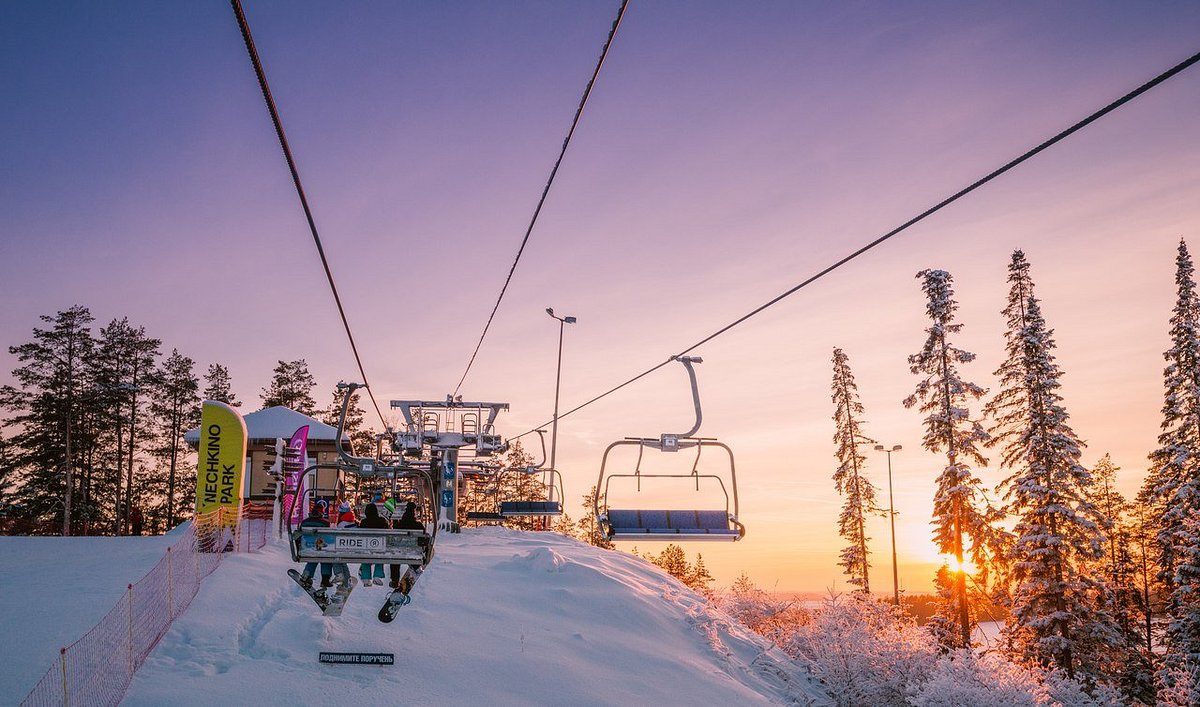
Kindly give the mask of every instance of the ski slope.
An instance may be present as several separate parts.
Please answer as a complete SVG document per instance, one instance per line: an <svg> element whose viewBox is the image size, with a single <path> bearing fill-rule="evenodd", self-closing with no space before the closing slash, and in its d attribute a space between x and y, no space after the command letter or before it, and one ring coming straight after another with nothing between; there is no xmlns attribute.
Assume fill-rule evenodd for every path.
<svg viewBox="0 0 1200 707"><path fill-rule="evenodd" d="M654 566L628 554L597 549L556 534L481 528L439 535L436 556L392 625L380 624L375 616L386 595L385 586L357 587L340 618L325 618L285 573L293 565L282 543L270 543L258 553L227 555L136 674L123 705L313 703L332 699L338 704L378 704L380 700L404 704L445 705L479 701L495 704L654 704L659 705L830 704L821 689L800 666ZM109 541L86 591L94 594L97 619L156 558L144 556L152 541L138 538L14 539L1 538L0 549L7 558L37 566L64 555L55 548ZM2 678L3 693L20 699L43 674L60 647L90 628L83 611L61 615L65 626L46 632L59 602L79 600L81 587L52 583L31 593L32 612L6 612L0 622L7 635L30 635L42 662L24 666ZM395 666L319 664L320 651L395 653ZM100 585L111 585L113 599L100 602Z"/></svg>

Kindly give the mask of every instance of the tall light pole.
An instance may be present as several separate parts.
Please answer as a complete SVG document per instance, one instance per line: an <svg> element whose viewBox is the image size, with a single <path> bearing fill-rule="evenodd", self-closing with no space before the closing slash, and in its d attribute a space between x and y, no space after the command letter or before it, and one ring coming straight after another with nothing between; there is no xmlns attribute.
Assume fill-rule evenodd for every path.
<svg viewBox="0 0 1200 707"><path fill-rule="evenodd" d="M566 324L574 324L578 320L573 316L560 317L555 314L553 308L547 308L545 312L560 323L557 363L555 397L553 417L550 462L550 469L556 469L556 450L561 372L561 365L564 328ZM549 493L553 494L553 484L551 484Z"/></svg>
<svg viewBox="0 0 1200 707"><path fill-rule="evenodd" d="M893 452L897 452L902 450L902 445L895 445L889 449L886 448L882 445L875 445L874 450L887 453L888 465L889 509L889 517L891 525L892 558L893 564L894 596L894 601L897 608L900 604L898 586L898 573L894 518L896 513L894 509L891 460L891 456Z"/></svg>

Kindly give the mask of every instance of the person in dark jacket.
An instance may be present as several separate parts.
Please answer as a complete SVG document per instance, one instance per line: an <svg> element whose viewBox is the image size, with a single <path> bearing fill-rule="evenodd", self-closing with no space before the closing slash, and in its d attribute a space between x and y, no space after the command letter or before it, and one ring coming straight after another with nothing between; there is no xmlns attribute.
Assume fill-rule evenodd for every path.
<svg viewBox="0 0 1200 707"><path fill-rule="evenodd" d="M364 563L360 565L359 576L363 587L368 586L373 583L379 585L384 584L384 574L383 563ZM364 517L359 524L360 528L388 529L390 525L386 519L380 516L377 506L373 503L369 503L364 506Z"/></svg>
<svg viewBox="0 0 1200 707"><path fill-rule="evenodd" d="M144 517L139 506L135 505L132 508L130 515L131 531L133 536L141 536L143 531Z"/></svg>
<svg viewBox="0 0 1200 707"><path fill-rule="evenodd" d="M403 513L400 518L393 521L393 527L397 529L425 530L424 526L415 516L416 505L410 501L405 504ZM393 564L389 566L390 574L390 586L394 589L400 589L401 565L397 564Z"/></svg>
<svg viewBox="0 0 1200 707"><path fill-rule="evenodd" d="M321 575L321 588L327 588L333 585L331 581L334 566L328 563L307 562L301 574L301 584L307 589L311 588L313 575L319 564ZM317 500L313 505L307 518L300 523L300 527L331 527L325 517L329 506L325 500Z"/></svg>

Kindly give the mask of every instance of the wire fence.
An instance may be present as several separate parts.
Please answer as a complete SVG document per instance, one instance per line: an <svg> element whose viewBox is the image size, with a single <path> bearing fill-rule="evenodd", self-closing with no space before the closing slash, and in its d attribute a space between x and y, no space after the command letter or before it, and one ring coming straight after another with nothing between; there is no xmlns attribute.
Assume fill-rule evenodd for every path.
<svg viewBox="0 0 1200 707"><path fill-rule="evenodd" d="M124 696L134 674L169 628L174 619L184 613L199 590L202 580L214 571L226 552L252 552L265 546L271 524L271 507L244 503L240 517L231 517L232 512L224 508L195 518L183 536L167 548L164 556L141 580L129 585L125 594L105 616L76 642L61 649L58 658L20 705L31 707L58 705L117 705Z"/></svg>

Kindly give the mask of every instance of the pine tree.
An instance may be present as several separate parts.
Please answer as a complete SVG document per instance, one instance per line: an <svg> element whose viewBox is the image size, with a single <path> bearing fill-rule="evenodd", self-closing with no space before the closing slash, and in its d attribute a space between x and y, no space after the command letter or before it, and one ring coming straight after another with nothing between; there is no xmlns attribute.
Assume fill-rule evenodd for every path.
<svg viewBox="0 0 1200 707"><path fill-rule="evenodd" d="M866 458L859 450L860 445L875 443L863 434L861 417L864 412L846 354L839 348L834 348L833 353L832 401L835 406L834 418L836 430L833 440L837 447L836 455L839 465L833 475L836 489L845 499L839 519L839 532L849 545L841 551L841 563L850 584L857 585L863 593L869 594L869 574L868 537L866 531L866 515L876 511L876 489L863 474Z"/></svg>
<svg viewBox="0 0 1200 707"><path fill-rule="evenodd" d="M164 504L161 510L167 529L173 528L179 515L194 505L194 484L182 484L182 494L177 494L177 481L181 476L187 478L191 474L181 473L190 450L183 441L183 433L200 422L199 398L198 394L199 382L194 372L194 361L173 349L169 357L164 361L155 378L155 395L150 407L151 415L159 428L158 441L153 454L168 468ZM148 508L144 512L157 515L159 508Z"/></svg>
<svg viewBox="0 0 1200 707"><path fill-rule="evenodd" d="M214 363L209 365L205 378L206 386L202 394L203 399L221 402L236 408L242 405L232 390L229 370L221 364Z"/></svg>
<svg viewBox="0 0 1200 707"><path fill-rule="evenodd" d="M962 380L957 366L973 361L975 355L952 345L948 337L961 331L962 325L953 322L957 304L953 298L951 274L941 270L922 270L917 276L928 299L926 310L933 324L926 331L928 336L921 351L908 357L911 372L922 376L914 393L904 400L905 407L915 407L926 415L923 445L931 452L945 452L948 461L938 478L934 501L934 542L940 552L953 556L957 564L954 591L958 635L953 646L969 648L973 622L967 593L965 561L968 554L977 567L985 567L988 546L995 534L991 527L991 509L978 507L983 502L981 484L971 471L969 461L984 466L987 462L977 447L989 438L979 423L970 419L968 402L983 396L986 391L978 385Z"/></svg>
<svg viewBox="0 0 1200 707"><path fill-rule="evenodd" d="M677 579L686 583L690 576L692 571L682 547L670 542L658 556L648 555L649 560Z"/></svg>
<svg viewBox="0 0 1200 707"><path fill-rule="evenodd" d="M98 355L100 362L96 378L111 407L117 440L114 506L116 510L115 533L129 533L129 511L133 502L134 473L139 440L146 435L146 424L139 428L139 412L143 411L154 373L161 340L149 337L143 327L133 327L126 317L112 322L101 330Z"/></svg>
<svg viewBox="0 0 1200 707"><path fill-rule="evenodd" d="M1176 254L1176 277L1177 297L1170 322L1171 348L1163 354L1167 364L1164 373L1165 396L1159 446L1150 456L1151 466L1139 498L1153 509L1156 518L1157 576L1167 596L1168 625L1166 633L1166 653L1158 678L1163 690L1174 690L1179 675L1200 670L1200 535L1193 521L1200 512L1200 302L1197 298L1193 262L1185 242L1181 240Z"/></svg>
<svg viewBox="0 0 1200 707"><path fill-rule="evenodd" d="M1010 357L1005 366L1023 383L1023 392L998 421L1005 427L1001 464L1013 473L1003 482L1009 512L1018 516L1010 562L1015 582L1008 630L1011 648L1022 659L1054 664L1073 679L1078 667L1103 672L1110 666L1108 653L1121 649L1124 641L1105 605L1110 599L1107 583L1087 570L1104 555L1105 523L1088 497L1093 482L1090 474L1080 463L1082 443L1067 422L1068 416L1059 393L1061 371L1055 360L1052 331L1047 328L1036 296L1027 296L1023 325L1009 333ZM1014 297L1019 295L1018 285L1014 283Z"/></svg>
<svg viewBox="0 0 1200 707"><path fill-rule="evenodd" d="M1134 507L1116 489L1116 476L1120 468L1114 464L1109 454L1105 454L1090 471L1094 481L1088 497L1100 514L1108 531L1103 560L1087 569L1104 579L1107 586L1108 609L1115 618L1115 626L1121 638L1120 665L1112 668L1120 688L1131 702L1152 703L1154 697L1153 676L1150 643L1142 629L1144 620L1148 619L1148 590L1144 593L1138 585L1148 574L1147 543L1139 541L1140 530Z"/></svg>
<svg viewBox="0 0 1200 707"><path fill-rule="evenodd" d="M685 582L692 589L705 596L711 596L712 592L711 585L715 578L710 574L705 565L701 555L697 553L695 562L691 565L691 571Z"/></svg>
<svg viewBox="0 0 1200 707"><path fill-rule="evenodd" d="M4 464L6 485L15 485L9 494L12 503L7 512L19 518L60 521L63 535L71 534L79 481L77 473L81 458L80 422L92 383L87 363L95 346L90 328L93 318L86 307L76 305L53 316L44 315L39 318L51 327L46 329L34 328L32 341L8 348L22 365L11 372L19 387L7 386L0 387L0 407L13 413L2 425L17 430L8 440Z"/></svg>
<svg viewBox="0 0 1200 707"><path fill-rule="evenodd" d="M316 414L316 403L312 396L312 390L317 386L304 358L291 362L279 361L274 370L274 375L270 386L262 390L263 409L275 406L283 406L312 417Z"/></svg>

